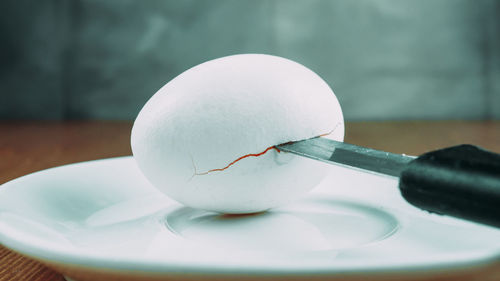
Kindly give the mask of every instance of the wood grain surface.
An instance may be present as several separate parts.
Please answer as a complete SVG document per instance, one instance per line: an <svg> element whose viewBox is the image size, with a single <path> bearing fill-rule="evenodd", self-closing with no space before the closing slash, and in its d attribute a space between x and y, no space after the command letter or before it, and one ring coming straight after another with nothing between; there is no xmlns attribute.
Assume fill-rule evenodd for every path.
<svg viewBox="0 0 500 281"><path fill-rule="evenodd" d="M132 122L126 121L100 121L56 122L26 121L24 122L0 122L0 184L23 175L36 171L65 164L96 159L127 155L131 154L129 143L130 133ZM496 152L500 153L500 121L399 121L397 122L347 122L346 127L346 142L397 153L403 153L417 155L433 149L464 143L475 144ZM64 280L61 275L30 259L21 256L5 248L0 245L0 281L55 281Z"/></svg>

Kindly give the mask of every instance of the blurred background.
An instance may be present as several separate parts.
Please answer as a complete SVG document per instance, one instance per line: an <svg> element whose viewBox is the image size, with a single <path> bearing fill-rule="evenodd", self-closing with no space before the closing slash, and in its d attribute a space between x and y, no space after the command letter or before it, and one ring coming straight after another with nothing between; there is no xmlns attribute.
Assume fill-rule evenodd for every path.
<svg viewBox="0 0 500 281"><path fill-rule="evenodd" d="M154 0L144 1L122 0L2 0L0 4L0 119L47 119L54 120L83 119L132 120L144 104L160 87L183 71L206 60L238 53L264 53L282 56L302 63L323 77L337 94L347 120L379 120L500 119L500 0L423 0L419 1L383 0L311 0L307 1L277 0L222 0L202 1Z"/></svg>

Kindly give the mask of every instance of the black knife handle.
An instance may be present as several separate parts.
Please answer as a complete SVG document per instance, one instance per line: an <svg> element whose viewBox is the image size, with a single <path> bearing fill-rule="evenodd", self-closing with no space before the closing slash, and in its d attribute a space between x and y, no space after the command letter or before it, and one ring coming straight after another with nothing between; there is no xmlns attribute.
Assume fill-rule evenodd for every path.
<svg viewBox="0 0 500 281"><path fill-rule="evenodd" d="M402 195L407 201L415 206L433 213L448 215L494 226L500 227L500 155L472 145L461 145L430 152L422 155L409 163L401 174L399 186Z"/></svg>

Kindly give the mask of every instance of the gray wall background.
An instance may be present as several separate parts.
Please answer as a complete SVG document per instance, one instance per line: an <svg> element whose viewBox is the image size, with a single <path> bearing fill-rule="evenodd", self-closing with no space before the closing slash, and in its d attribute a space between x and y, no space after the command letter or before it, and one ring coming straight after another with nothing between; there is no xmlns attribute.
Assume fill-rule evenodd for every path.
<svg viewBox="0 0 500 281"><path fill-rule="evenodd" d="M190 67L207 60L236 53L265 53L283 56L302 63L320 74L335 90L348 120L405 119L500 119L500 0L423 0L419 1L383 0L242 0L238 1L222 0L203 1L153 0L145 1L123 0L2 0L0 4L0 119L133 119L147 99L169 80Z"/></svg>

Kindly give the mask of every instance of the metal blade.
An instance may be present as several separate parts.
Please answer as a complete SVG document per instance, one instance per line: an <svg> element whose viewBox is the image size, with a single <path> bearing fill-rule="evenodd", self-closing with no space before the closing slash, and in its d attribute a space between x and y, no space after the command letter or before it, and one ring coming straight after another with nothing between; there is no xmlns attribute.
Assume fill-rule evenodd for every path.
<svg viewBox="0 0 500 281"><path fill-rule="evenodd" d="M414 157L386 152L358 146L320 137L282 144L276 147L282 151L287 152L332 164L350 167L376 173L395 177L399 177L403 169Z"/></svg>

